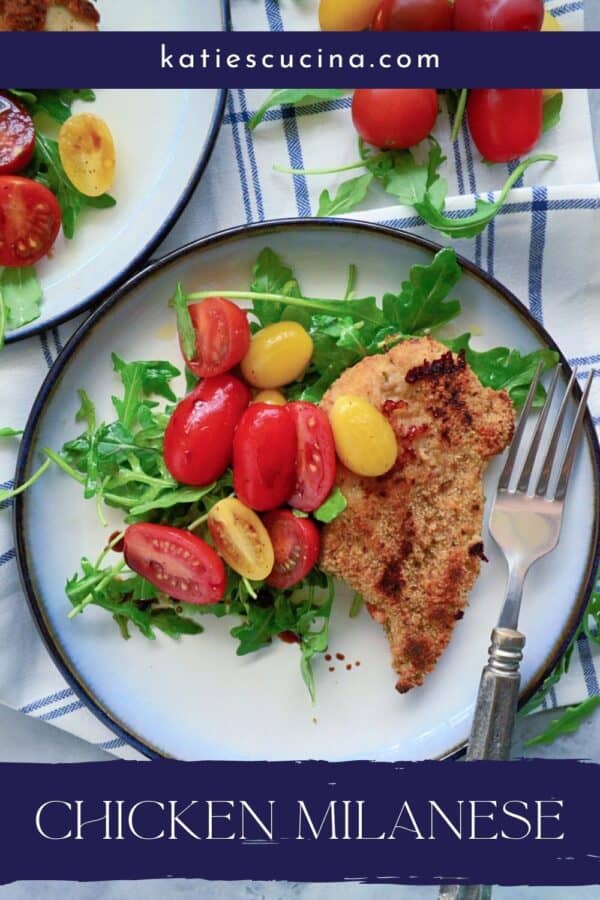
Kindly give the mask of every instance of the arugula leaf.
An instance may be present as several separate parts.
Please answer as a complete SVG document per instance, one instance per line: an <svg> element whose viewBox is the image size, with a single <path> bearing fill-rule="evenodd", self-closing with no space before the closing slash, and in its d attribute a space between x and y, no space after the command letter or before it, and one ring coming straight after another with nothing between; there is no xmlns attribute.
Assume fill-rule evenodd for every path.
<svg viewBox="0 0 600 900"><path fill-rule="evenodd" d="M213 494L217 487L216 482L208 486L197 488L182 486L177 486L167 489L156 497L152 499L138 504L131 508L128 518L129 521L137 517L143 517L150 513L159 510L166 510L181 504L192 504L196 503L203 498L208 497Z"/></svg>
<svg viewBox="0 0 600 900"><path fill-rule="evenodd" d="M252 271L253 278L251 286L251 292L266 294L280 294L284 297L300 297L301 293L299 285L291 269L285 265L277 254L269 248L265 248L259 255ZM280 321L285 304L282 298L282 302L275 303L258 300L253 301L252 311L262 327Z"/></svg>
<svg viewBox="0 0 600 900"><path fill-rule="evenodd" d="M17 89L9 89L9 93L11 94L19 100L25 105L29 107L37 102L37 98L35 94L30 91Z"/></svg>
<svg viewBox="0 0 600 900"><path fill-rule="evenodd" d="M457 262L455 252L450 248L444 248L438 252L431 263L425 266L417 265L411 267L408 280L402 283L401 292L397 295L386 293L383 299L383 310L386 321L396 326L399 331L406 335L427 334L459 315L461 307L459 300L445 300L448 294L461 278L463 272Z"/></svg>
<svg viewBox="0 0 600 900"><path fill-rule="evenodd" d="M351 211L364 200L374 176L370 172L343 182L338 188L335 197L331 197L328 190L324 190L320 195L317 216L322 217L337 215Z"/></svg>
<svg viewBox="0 0 600 900"><path fill-rule="evenodd" d="M84 557L81 562L82 576L76 575L67 582L66 593L73 607L72 615L80 612L90 605L96 605L111 613L125 638L129 638L128 625L134 625L147 639L154 640L156 628L173 638L185 634L197 634L203 631L202 626L179 613L177 604L159 592L139 575L133 574L127 578L119 575L122 565L100 569Z"/></svg>
<svg viewBox="0 0 600 900"><path fill-rule="evenodd" d="M301 653L301 673L313 702L316 698L315 685L311 662L316 654L325 652L328 648L330 619L334 596L334 581L327 575L327 585L328 593L327 600L317 608L316 612L308 611L308 628L304 631L300 645Z"/></svg>
<svg viewBox="0 0 600 900"><path fill-rule="evenodd" d="M554 127L559 123L564 100L564 96L561 91L545 101L543 107L543 119L542 132L545 133Z"/></svg>
<svg viewBox="0 0 600 900"><path fill-rule="evenodd" d="M448 104L448 111L455 116L451 134L451 142L456 141L462 125L465 113L468 96L468 89L462 89L455 97L452 92L448 92L447 96Z"/></svg>
<svg viewBox="0 0 600 900"><path fill-rule="evenodd" d="M328 190L322 191L317 216L327 216L352 211L364 199L373 180L378 180L384 189L404 205L412 205L428 196L435 207L442 209L447 192L447 182L439 174L439 169L446 160L437 141L431 136L428 155L425 161L419 163L411 150L375 152L360 139L359 148L361 163L340 167L339 171L355 168L362 164L368 169L367 173L344 182L339 186L336 196L332 199ZM318 174L319 170L315 170L314 174Z"/></svg>
<svg viewBox="0 0 600 900"><path fill-rule="evenodd" d="M592 594L586 611L582 620L581 629L590 641L596 644L600 644L600 582L596 584L596 589Z"/></svg>
<svg viewBox="0 0 600 900"><path fill-rule="evenodd" d="M165 361L141 361L126 363L113 352L112 357L114 370L118 373L123 383L125 390L123 399L113 397L112 401L118 415L119 421L126 429L130 429L139 419L141 409L149 409L148 405L141 402L150 395L157 395L173 402L177 399L170 386L170 381L180 375L180 371L170 363Z"/></svg>
<svg viewBox="0 0 600 900"><path fill-rule="evenodd" d="M548 744L554 742L558 737L576 732L583 720L591 715L600 703L600 696L595 695L588 698L581 703L575 706L568 707L564 713L558 718L553 720L550 725L544 732L525 742L524 746L529 747L541 744Z"/></svg>
<svg viewBox="0 0 600 900"><path fill-rule="evenodd" d="M201 379L195 375L186 367L184 372L186 388L186 394L190 393L199 383Z"/></svg>
<svg viewBox="0 0 600 900"><path fill-rule="evenodd" d="M100 208L108 208L117 204L114 198L107 194L96 197L88 197L80 193L70 181L61 162L57 142L43 135L37 130L35 150L33 159L25 173L29 177L40 182L50 189L56 196L61 207L64 236L68 239L72 239L75 233L77 223L83 209L87 207Z"/></svg>
<svg viewBox="0 0 600 900"><path fill-rule="evenodd" d="M454 352L464 351L467 362L481 383L496 390L506 390L517 408L523 405L539 364L542 363L542 373L554 367L559 362L559 355L554 351L543 349L525 354L503 347L498 347L485 351L477 351L470 347L470 335L468 333L454 339L442 341ZM542 387L536 399L536 405L543 403L545 393Z"/></svg>
<svg viewBox="0 0 600 900"><path fill-rule="evenodd" d="M329 100L338 99L347 94L348 90L334 89L279 89L273 91L248 122L248 128L252 130L263 120L267 112L272 108L279 105L299 105Z"/></svg>
<svg viewBox="0 0 600 900"><path fill-rule="evenodd" d="M42 293L40 282L33 267L24 267L22 268L5 268L0 276L0 304L4 310L6 330L14 330L38 318Z"/></svg>
<svg viewBox="0 0 600 900"><path fill-rule="evenodd" d="M355 591L353 598L351 606L349 613L349 618L356 618L361 611L364 605L364 600L363 596L359 593Z"/></svg>
<svg viewBox="0 0 600 900"><path fill-rule="evenodd" d="M176 316L178 334L180 339L182 349L185 356L189 361L194 361L197 357L197 351L196 336L186 296L183 290L182 284L178 281L174 295L169 302L169 307L175 310Z"/></svg>
<svg viewBox="0 0 600 900"><path fill-rule="evenodd" d="M22 435L24 431L15 429L8 427L0 428L0 438L17 437Z"/></svg>
<svg viewBox="0 0 600 900"><path fill-rule="evenodd" d="M80 100L86 102L92 102L96 99L94 91L89 89L72 90L68 89L52 89L36 90L35 92L11 89L10 92L26 106L32 115L44 112L61 125L72 115L72 105L75 100Z"/></svg>
<svg viewBox="0 0 600 900"><path fill-rule="evenodd" d="M157 609L150 612L150 625L162 631L170 637L175 638L183 634L194 635L204 632L203 626L192 620L181 615L173 609Z"/></svg>
<svg viewBox="0 0 600 900"><path fill-rule="evenodd" d="M557 156L546 154L538 154L525 160L513 171L500 192L498 199L494 202L490 202L476 199L476 212L464 218L454 218L446 217L435 204L430 195L426 194L422 200L413 204L415 209L428 225L453 238L472 238L480 234L499 212L513 186L530 166L543 161L552 162L556 160Z"/></svg>
<svg viewBox="0 0 600 900"><path fill-rule="evenodd" d="M313 516L317 521L328 524L335 520L347 507L347 500L339 487L335 487L330 495L318 509L314 511Z"/></svg>
<svg viewBox="0 0 600 900"><path fill-rule="evenodd" d="M256 605L249 605L246 618L243 623L231 629L231 635L240 642L235 652L239 656L247 655L256 651L271 643L273 636L287 629L280 629L276 621L275 606L263 607Z"/></svg>
<svg viewBox="0 0 600 900"><path fill-rule="evenodd" d="M85 421L88 427L88 433L93 432L96 426L96 415L95 406L87 393L84 389L79 389L77 393L80 399L81 403L80 407L76 414L75 419L78 422Z"/></svg>
<svg viewBox="0 0 600 900"><path fill-rule="evenodd" d="M427 196L434 207L442 210L447 192L447 182L439 174L439 169L446 160L442 153L440 145L435 139L431 138L431 144L426 162L418 163L412 151L392 151L390 158L392 165L388 170L382 172L380 179L386 192L396 197L399 203L412 206L421 201Z"/></svg>

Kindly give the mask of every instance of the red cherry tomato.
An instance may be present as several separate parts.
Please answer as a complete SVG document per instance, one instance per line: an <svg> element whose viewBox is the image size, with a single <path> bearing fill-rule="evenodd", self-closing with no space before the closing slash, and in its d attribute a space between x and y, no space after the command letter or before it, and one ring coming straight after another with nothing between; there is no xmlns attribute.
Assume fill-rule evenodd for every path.
<svg viewBox="0 0 600 900"><path fill-rule="evenodd" d="M544 5L543 0L455 0L454 21L455 29L461 31L540 31L544 17Z"/></svg>
<svg viewBox="0 0 600 900"><path fill-rule="evenodd" d="M298 401L287 404L287 408L295 423L297 439L296 474L296 483L294 492L288 500L289 505L306 512L310 512L318 508L328 497L334 484L336 472L336 456L333 435L327 414L312 403Z"/></svg>
<svg viewBox="0 0 600 900"><path fill-rule="evenodd" d="M0 94L0 175L15 173L25 168L33 156L35 145L35 127L31 116L27 110L10 96Z"/></svg>
<svg viewBox="0 0 600 900"><path fill-rule="evenodd" d="M227 372L239 363L246 354L250 343L250 330L246 314L240 307L226 299L218 297L210 297L199 303L190 305L189 310L196 337L196 353L193 359L185 359L189 368L197 377L210 377Z"/></svg>
<svg viewBox="0 0 600 900"><path fill-rule="evenodd" d="M427 137L434 127L438 112L438 102L436 90L430 89L359 89L354 92L352 104L352 115L354 126L362 138L368 143L381 149L404 149L414 146Z"/></svg>
<svg viewBox="0 0 600 900"><path fill-rule="evenodd" d="M479 151L485 159L491 162L506 162L527 154L536 144L542 134L543 106L543 95L541 90L533 89L480 89L470 91L467 106L468 123L472 137Z"/></svg>
<svg viewBox="0 0 600 900"><path fill-rule="evenodd" d="M251 392L240 380L228 375L220 375L203 381L177 405L166 428L164 446L164 457L166 465L173 478L184 484L199 486L208 485L223 474L231 461L234 431L244 411L251 401Z"/></svg>
<svg viewBox="0 0 600 900"><path fill-rule="evenodd" d="M190 532L170 526L146 523L130 525L124 536L124 554L127 565L157 588L177 600L191 604L204 605L217 603L223 598L226 587L226 573L224 563L213 549L204 541Z"/></svg>
<svg viewBox="0 0 600 900"><path fill-rule="evenodd" d="M383 0L375 12L371 28L375 31L445 31L453 29L453 8L447 0Z"/></svg>
<svg viewBox="0 0 600 900"><path fill-rule="evenodd" d="M55 195L44 186L30 179L15 175L0 175L0 266L15 267L22 267L34 264L47 254L54 243L59 232L61 223L61 209Z"/></svg>
<svg viewBox="0 0 600 900"><path fill-rule="evenodd" d="M273 545L275 560L273 569L266 582L269 586L279 589L286 589L292 587L306 577L318 560L321 542L319 529L310 518L297 518L290 510L280 509L268 513L262 518Z"/></svg>
<svg viewBox="0 0 600 900"><path fill-rule="evenodd" d="M244 504L257 511L271 510L285 503L294 490L296 475L296 461L297 441L294 421L287 408L259 403L249 407L244 414L235 433L233 448L233 469L235 493Z"/></svg>

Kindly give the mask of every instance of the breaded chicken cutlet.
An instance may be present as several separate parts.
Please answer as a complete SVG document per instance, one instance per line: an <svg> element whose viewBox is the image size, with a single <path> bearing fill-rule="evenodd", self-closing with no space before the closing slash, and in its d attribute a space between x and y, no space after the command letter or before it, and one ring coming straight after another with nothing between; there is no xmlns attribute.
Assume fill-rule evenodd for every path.
<svg viewBox="0 0 600 900"><path fill-rule="evenodd" d="M0 0L0 31L88 31L97 30L99 19L98 11L89 0Z"/></svg>
<svg viewBox="0 0 600 900"><path fill-rule="evenodd" d="M488 460L505 449L514 435L514 409L507 393L483 387L463 358L429 337L404 341L385 354L368 357L344 372L324 395L321 405L327 412L340 394L364 397L387 417L397 437L398 455L394 469L379 478L361 478L339 465L337 483L348 501L347 509L324 529L321 562L322 569L342 579L363 595L372 616L386 628L399 692L403 693L423 683L449 642L456 621L462 617L467 596L478 575L484 548L481 537L484 501L482 477Z"/></svg>

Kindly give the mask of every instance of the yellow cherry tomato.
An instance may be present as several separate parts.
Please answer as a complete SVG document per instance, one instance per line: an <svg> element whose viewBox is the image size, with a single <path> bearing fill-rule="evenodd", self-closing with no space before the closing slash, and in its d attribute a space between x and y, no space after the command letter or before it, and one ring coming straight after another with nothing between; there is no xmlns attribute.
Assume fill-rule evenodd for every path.
<svg viewBox="0 0 600 900"><path fill-rule="evenodd" d="M398 452L395 434L388 420L370 403L362 397L351 395L341 395L335 401L329 415L337 454L344 465L355 474L373 477L383 475L394 466Z"/></svg>
<svg viewBox="0 0 600 900"><path fill-rule="evenodd" d="M544 18L541 30L544 31L561 31L562 29L557 20L553 17L549 11L545 11ZM554 88L556 89L543 89L543 96L544 100L550 99L556 95L561 93L561 89Z"/></svg>
<svg viewBox="0 0 600 900"><path fill-rule="evenodd" d="M253 336L249 349L241 364L241 370L247 382L254 387L262 389L273 389L289 384L301 376L310 361L313 351L313 343L311 337L301 325L295 322L278 322L265 327Z"/></svg>
<svg viewBox="0 0 600 900"><path fill-rule="evenodd" d="M281 406L287 403L286 397L279 391L275 390L262 390L257 393L252 402L255 403L262 403Z"/></svg>
<svg viewBox="0 0 600 900"><path fill-rule="evenodd" d="M116 164L116 158L113 137L106 123L95 115L85 113L72 116L61 127L58 140L59 153L62 164L69 179L78 191L86 196L93 197L99 196L109 190L114 180Z"/></svg>
<svg viewBox="0 0 600 900"><path fill-rule="evenodd" d="M560 25L556 19L549 11L545 11L541 31L561 31L562 29Z"/></svg>
<svg viewBox="0 0 600 900"><path fill-rule="evenodd" d="M321 0L319 10L319 20L321 29L327 31L360 31L369 27L377 8L382 0Z"/></svg>
<svg viewBox="0 0 600 900"><path fill-rule="evenodd" d="M257 514L233 496L220 501L208 513L208 527L217 551L231 568L242 576L254 581L259 581L267 578L274 566L274 551L268 532Z"/></svg>

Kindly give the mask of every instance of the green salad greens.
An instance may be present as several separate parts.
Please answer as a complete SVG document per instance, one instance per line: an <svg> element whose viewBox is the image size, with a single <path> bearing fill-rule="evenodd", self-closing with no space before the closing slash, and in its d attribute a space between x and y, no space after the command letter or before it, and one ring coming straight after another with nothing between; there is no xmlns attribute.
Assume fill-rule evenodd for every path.
<svg viewBox="0 0 600 900"><path fill-rule="evenodd" d="M72 105L77 100L92 103L95 99L94 91L88 89L76 90L39 90L33 91L12 89L7 92L27 108L34 120L36 131L34 156L26 169L18 174L42 184L55 195L61 208L63 233L68 240L73 239L82 213L86 208L105 209L115 205L115 199L107 193L97 197L87 197L76 189L66 174L60 158L57 140L52 136L56 127L64 123L72 114ZM35 267L29 267L0 269L0 349L3 345L6 332L15 330L39 318L43 292Z"/></svg>
<svg viewBox="0 0 600 900"><path fill-rule="evenodd" d="M314 357L303 377L287 389L287 396L317 402L342 371L366 356L384 351L407 337L434 333L456 352L463 351L483 385L507 389L517 406L521 403L540 362L545 370L556 364L556 354L546 349L527 354L501 347L482 352L472 349L469 334L448 340L437 333L461 314L461 302L451 295L462 274L453 249L442 249L428 265L413 265L406 280L381 298L356 296L357 269L351 266L344 298L306 297L291 267L270 248L263 249L254 266L249 291L216 290L219 296L250 301L249 315L253 331L278 320L297 320L309 331L314 343ZM46 449L44 462L26 484L0 494L0 502L23 492L54 463L81 485L84 498L95 501L100 520L106 524L105 507L119 509L126 523L150 522L188 529L210 541L206 523L208 512L219 501L233 494L231 469L211 485L195 488L177 483L166 468L162 452L165 429L178 398L172 386L180 371L168 361L126 361L113 353L112 365L121 387L112 398L114 419L100 422L93 399L82 389L76 419L82 430L58 451ZM96 560L82 559L80 571L67 581L66 592L71 604L70 617L76 617L92 604L110 612L125 639L133 628L151 640L159 630L172 637L203 632L203 616L234 617L231 635L237 642L238 655L253 653L269 645L275 636L288 632L299 645L301 673L314 698L311 658L327 649L334 592L333 580L316 566L300 584L289 590L274 589L261 582L251 582L228 567L226 595L221 602L205 607L176 602L126 567L123 557L110 556L123 535L115 534ZM183 343L189 324L189 304L216 291L189 294L178 284L170 304L175 310ZM332 522L346 507L346 499L337 487L313 516L320 523ZM354 617L360 611L362 600L356 595L349 614ZM13 430L3 429L6 438Z"/></svg>
<svg viewBox="0 0 600 900"><path fill-rule="evenodd" d="M444 213L448 185L441 172L446 159L437 140L430 136L429 147L419 146L404 150L375 151L358 139L358 161L341 166L319 169L291 169L275 166L277 171L287 174L314 176L332 174L361 169L362 173L341 183L334 194L325 188L320 195L317 216L322 217L340 215L353 211L366 199L371 186L377 184L399 204L412 206L424 223L443 234L454 239L475 237L483 231L499 212L512 188L532 165L544 162L553 163L557 157L551 154L536 154L521 161L503 185L495 202L477 199L475 211L469 216L454 217ZM280 105L302 106L311 103L336 100L349 92L344 90L329 89L325 90L274 90L247 124L252 130L262 122L269 110ZM457 139L465 112L468 90L458 91L446 91L446 104L455 117L450 141ZM559 123L563 100L563 93L558 93L545 101L543 111L543 132L547 131Z"/></svg>

